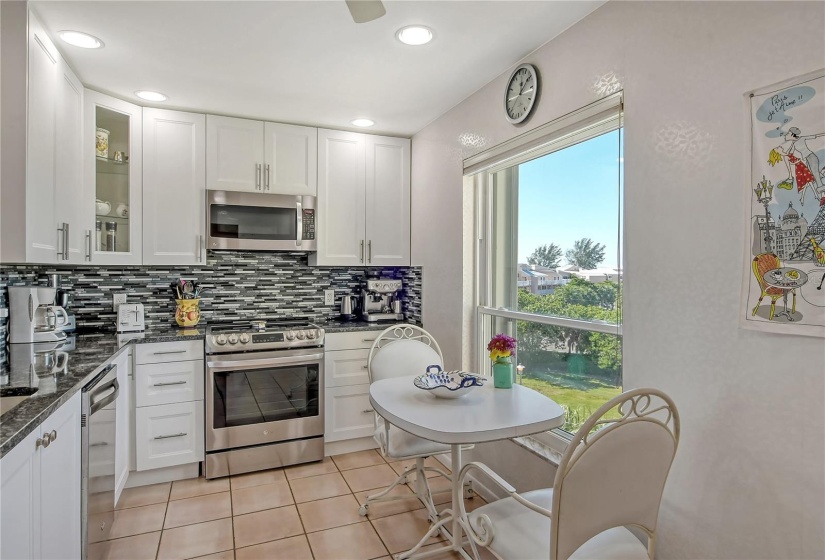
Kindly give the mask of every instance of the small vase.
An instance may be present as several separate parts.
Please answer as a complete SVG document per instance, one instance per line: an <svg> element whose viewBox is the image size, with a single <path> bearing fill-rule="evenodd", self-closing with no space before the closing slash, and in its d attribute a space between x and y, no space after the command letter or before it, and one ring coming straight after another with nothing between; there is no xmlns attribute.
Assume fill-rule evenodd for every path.
<svg viewBox="0 0 825 560"><path fill-rule="evenodd" d="M194 326L198 323L200 318L199 299L176 299L177 306L175 316L176 321L179 326L184 327Z"/></svg>
<svg viewBox="0 0 825 560"><path fill-rule="evenodd" d="M493 363L493 375L494 387L508 389L512 387L513 381L513 366L509 358L500 358Z"/></svg>

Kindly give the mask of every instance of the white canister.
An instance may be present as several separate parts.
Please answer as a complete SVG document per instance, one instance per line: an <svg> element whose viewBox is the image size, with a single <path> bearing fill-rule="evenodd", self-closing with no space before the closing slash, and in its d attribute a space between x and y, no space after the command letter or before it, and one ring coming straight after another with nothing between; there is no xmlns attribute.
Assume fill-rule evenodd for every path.
<svg viewBox="0 0 825 560"><path fill-rule="evenodd" d="M96 130L96 157L108 158L109 144L109 131L105 129L98 127Z"/></svg>
<svg viewBox="0 0 825 560"><path fill-rule="evenodd" d="M128 205L124 203L119 203L116 208L115 210L115 214L120 217L125 218L129 217L128 216Z"/></svg>

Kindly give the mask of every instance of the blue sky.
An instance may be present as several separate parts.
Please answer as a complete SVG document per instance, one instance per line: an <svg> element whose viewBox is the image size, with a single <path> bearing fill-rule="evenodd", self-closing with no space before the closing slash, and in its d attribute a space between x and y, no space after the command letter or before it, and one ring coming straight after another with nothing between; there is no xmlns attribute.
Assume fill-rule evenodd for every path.
<svg viewBox="0 0 825 560"><path fill-rule="evenodd" d="M540 245L555 243L565 251L573 246L575 240L587 237L606 246L605 259L601 266L615 266L619 263L617 239L619 195L617 185L619 174L619 131L614 131L526 163L519 166L519 231L518 254L519 262L527 262L527 257Z"/></svg>

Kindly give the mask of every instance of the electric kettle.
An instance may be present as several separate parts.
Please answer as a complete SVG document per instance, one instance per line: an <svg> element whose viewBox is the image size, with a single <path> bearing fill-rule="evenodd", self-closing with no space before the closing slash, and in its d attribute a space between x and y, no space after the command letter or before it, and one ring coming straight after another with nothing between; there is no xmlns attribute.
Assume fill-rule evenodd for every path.
<svg viewBox="0 0 825 560"><path fill-rule="evenodd" d="M344 295L342 298L340 310L340 315L342 320L352 320L355 316L355 310L357 307L357 296L353 295Z"/></svg>

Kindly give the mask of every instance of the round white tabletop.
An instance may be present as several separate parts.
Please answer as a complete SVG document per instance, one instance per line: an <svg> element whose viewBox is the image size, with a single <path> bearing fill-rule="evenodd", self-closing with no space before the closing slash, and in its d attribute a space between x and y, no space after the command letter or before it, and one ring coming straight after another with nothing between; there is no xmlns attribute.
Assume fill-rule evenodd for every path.
<svg viewBox="0 0 825 560"><path fill-rule="evenodd" d="M370 401L375 411L393 425L412 434L428 440L451 445L480 443L528 435L560 427L564 422L564 412L556 402L538 392L520 385L513 385L512 389L477 388L459 399L442 399L414 386L412 377L399 377L376 381L370 385Z"/></svg>

